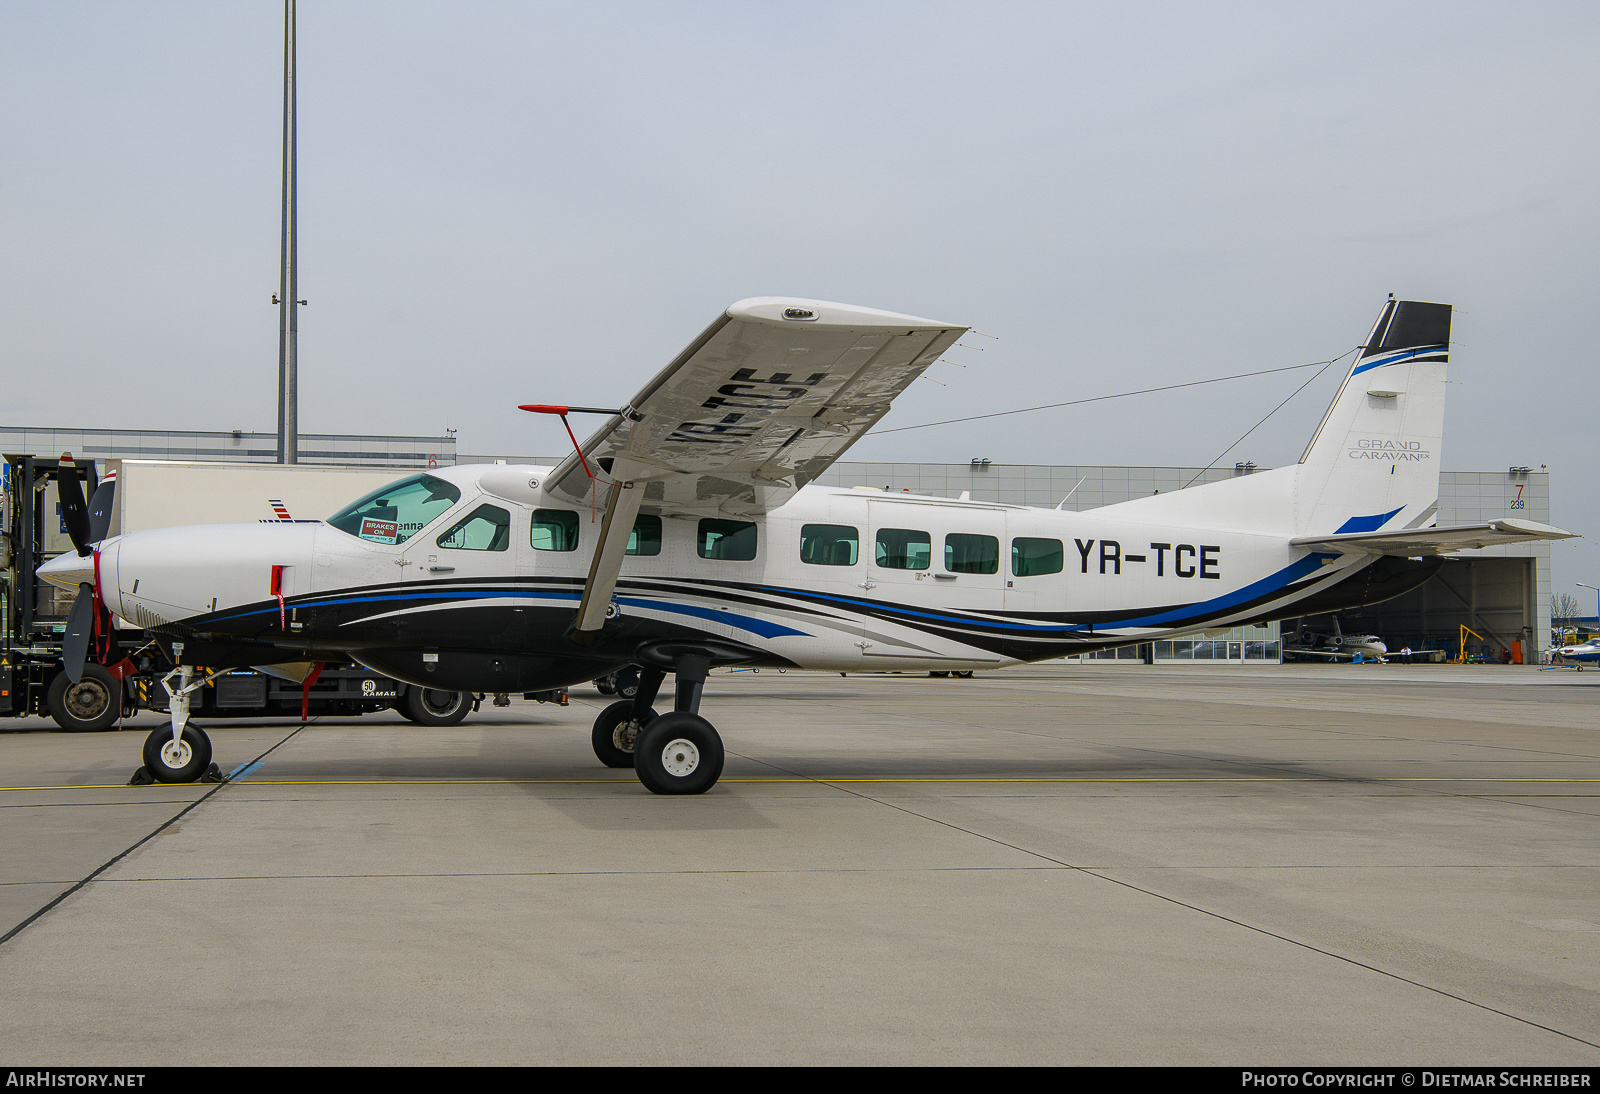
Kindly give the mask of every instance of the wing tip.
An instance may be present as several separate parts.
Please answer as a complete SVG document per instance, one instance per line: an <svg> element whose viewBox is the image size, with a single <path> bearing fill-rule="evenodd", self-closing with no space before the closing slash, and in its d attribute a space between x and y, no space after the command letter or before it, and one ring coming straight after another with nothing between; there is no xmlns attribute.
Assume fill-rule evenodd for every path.
<svg viewBox="0 0 1600 1094"><path fill-rule="evenodd" d="M725 312L731 319L777 326L790 326L832 330L910 329L919 330L966 330L965 324L948 323L856 305L797 297L762 296L743 299L729 306Z"/></svg>

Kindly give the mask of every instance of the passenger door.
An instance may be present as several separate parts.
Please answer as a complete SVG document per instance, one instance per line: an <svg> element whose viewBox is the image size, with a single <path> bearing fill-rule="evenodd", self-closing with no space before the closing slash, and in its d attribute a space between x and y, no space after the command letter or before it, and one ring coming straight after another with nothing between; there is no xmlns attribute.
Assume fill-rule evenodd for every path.
<svg viewBox="0 0 1600 1094"><path fill-rule="evenodd" d="M954 617L966 612L994 612L1002 608L1004 591L999 552L1004 530L1004 511L980 507L877 501L869 505L871 527L862 551L869 556L867 581L875 587L867 595L910 614L903 623L866 621L867 661L896 659L922 664L948 659L953 667L993 659L950 644L958 639L928 633L926 623L947 608Z"/></svg>

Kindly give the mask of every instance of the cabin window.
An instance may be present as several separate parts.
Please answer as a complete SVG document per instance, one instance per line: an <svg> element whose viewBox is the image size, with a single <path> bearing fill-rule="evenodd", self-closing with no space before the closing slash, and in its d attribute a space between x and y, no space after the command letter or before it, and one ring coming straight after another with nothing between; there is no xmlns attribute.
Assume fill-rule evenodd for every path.
<svg viewBox="0 0 1600 1094"><path fill-rule="evenodd" d="M883 568L907 570L927 570L931 564L932 549L930 535L926 531L891 528L882 528L876 532L875 553L876 565Z"/></svg>
<svg viewBox="0 0 1600 1094"><path fill-rule="evenodd" d="M535 509L532 516L530 538L531 545L535 550L566 552L575 551L578 545L578 516L576 512L561 510Z"/></svg>
<svg viewBox="0 0 1600 1094"><path fill-rule="evenodd" d="M464 519L458 522L437 538L436 543L440 548L489 551L504 551L508 549L510 534L510 515L508 511L493 505L485 504L480 506Z"/></svg>
<svg viewBox="0 0 1600 1094"><path fill-rule="evenodd" d="M1062 572L1064 568L1064 553L1062 541L1054 539L1020 537L1012 539L1011 556L1012 573L1018 577L1048 575Z"/></svg>
<svg viewBox="0 0 1600 1094"><path fill-rule="evenodd" d="M823 524L807 524L802 527L800 549L801 561L808 564L834 566L852 566L858 561L859 533L855 527Z"/></svg>
<svg viewBox="0 0 1600 1094"><path fill-rule="evenodd" d="M953 573L994 574L998 572L999 542L996 537L983 535L962 533L950 533L945 538L945 570Z"/></svg>
<svg viewBox="0 0 1600 1094"><path fill-rule="evenodd" d="M662 536L662 521L659 516L649 515L641 515L636 518L624 554L634 556L655 556L661 554Z"/></svg>
<svg viewBox="0 0 1600 1094"><path fill-rule="evenodd" d="M397 544L404 542L460 500L461 492L455 485L434 476L422 474L393 483L358 500L327 519L329 525L353 536L376 543Z"/></svg>
<svg viewBox="0 0 1600 1094"><path fill-rule="evenodd" d="M721 560L752 560L756 557L757 529L755 523L709 518L699 520L697 543L698 554L702 558Z"/></svg>

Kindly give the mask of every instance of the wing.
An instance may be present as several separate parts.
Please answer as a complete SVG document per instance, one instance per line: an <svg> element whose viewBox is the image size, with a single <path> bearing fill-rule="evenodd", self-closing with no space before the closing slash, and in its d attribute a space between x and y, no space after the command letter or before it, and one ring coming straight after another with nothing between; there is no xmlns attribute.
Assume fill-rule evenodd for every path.
<svg viewBox="0 0 1600 1094"><path fill-rule="evenodd" d="M638 512L747 516L775 509L834 462L890 409L890 402L965 332L967 327L831 302L765 297L736 302L622 409L547 476L545 488L576 502L605 506L606 514L574 626L574 637L583 642L602 628L634 521Z"/></svg>
<svg viewBox="0 0 1600 1094"><path fill-rule="evenodd" d="M963 326L830 302L766 297L736 302L675 360L581 446L585 461L571 455L551 473L545 485L575 501L588 502L598 483L584 470L583 461L607 482L621 474L645 485L644 511L748 515L778 507L835 461L889 410L891 401L968 329ZM611 474L615 461L626 461L626 468Z"/></svg>
<svg viewBox="0 0 1600 1094"><path fill-rule="evenodd" d="M1410 557L1442 554L1497 545L1576 538L1576 534L1531 521L1503 519L1480 525L1338 534L1295 538L1290 542L1295 547L1328 548L1336 550L1361 549L1383 554Z"/></svg>
<svg viewBox="0 0 1600 1094"><path fill-rule="evenodd" d="M1343 659L1347 660L1352 658L1352 654L1339 651L1335 651L1308 649L1285 649L1283 653L1297 657L1318 657L1336 661Z"/></svg>

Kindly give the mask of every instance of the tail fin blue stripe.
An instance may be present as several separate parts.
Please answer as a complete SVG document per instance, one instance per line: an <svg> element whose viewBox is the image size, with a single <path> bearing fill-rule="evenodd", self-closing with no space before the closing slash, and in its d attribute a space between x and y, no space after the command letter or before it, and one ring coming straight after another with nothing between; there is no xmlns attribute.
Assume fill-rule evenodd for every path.
<svg viewBox="0 0 1600 1094"><path fill-rule="evenodd" d="M1425 355L1439 354L1447 352L1448 345L1435 345L1409 349L1399 354L1360 364L1351 372L1352 377L1369 370L1413 359Z"/></svg>
<svg viewBox="0 0 1600 1094"><path fill-rule="evenodd" d="M1403 509L1404 505L1387 513L1351 518L1338 528L1334 534L1338 534L1376 531Z"/></svg>

